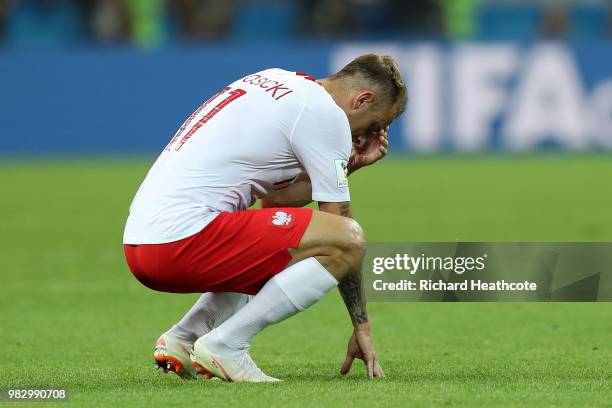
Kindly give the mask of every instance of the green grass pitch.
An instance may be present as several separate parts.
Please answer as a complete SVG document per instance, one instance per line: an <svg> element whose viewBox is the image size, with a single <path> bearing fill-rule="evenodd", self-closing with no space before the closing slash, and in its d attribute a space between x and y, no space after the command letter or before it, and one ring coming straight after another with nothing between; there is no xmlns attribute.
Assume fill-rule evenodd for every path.
<svg viewBox="0 0 612 408"><path fill-rule="evenodd" d="M129 203L152 160L84 160L7 162L0 165L2 232L0 236L0 338L3 357L0 369L0 387L64 387L70 391L70 406L100 406L255 407L266 406L610 406L612 402L612 304L498 303L494 304L370 303L379 357L388 377L382 381L368 381L361 361L345 379L338 374L351 328L337 292L305 312L265 331L252 344L253 357L267 373L286 379L280 384L231 384L219 382L183 382L173 375L164 376L152 367L152 352L155 339L181 316L197 296L155 293L141 286L130 274L124 262L121 243L122 230ZM517 157L394 157L350 177L355 215L363 226L369 241L612 241L612 156L549 155Z"/></svg>

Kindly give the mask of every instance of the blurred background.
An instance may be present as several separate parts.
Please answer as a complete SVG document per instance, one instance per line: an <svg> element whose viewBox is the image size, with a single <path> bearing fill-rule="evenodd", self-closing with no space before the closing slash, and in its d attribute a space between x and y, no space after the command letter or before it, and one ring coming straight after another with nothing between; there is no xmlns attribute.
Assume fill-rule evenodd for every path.
<svg viewBox="0 0 612 408"><path fill-rule="evenodd" d="M277 67L306 72L319 77L330 74L355 56L365 52L389 53L398 59L409 89L410 105L407 113L394 125L391 138L393 152L577 150L604 150L612 147L612 0L334 0L0 0L0 154L155 152L163 146L187 115L219 88L241 76L263 68Z"/></svg>
<svg viewBox="0 0 612 408"><path fill-rule="evenodd" d="M353 212L370 242L485 242L612 241L612 0L329 0L0 0L0 341L7 356L0 371L0 387L68 386L71 400L79 406L150 406L153 401L171 402L167 379L156 375L149 362L154 339L192 305L196 295L180 296L149 291L135 280L125 264L121 241L130 202L152 163L183 121L208 97L240 77L264 68L279 67L325 77L362 52L392 54L399 62L410 96L408 111L391 127L391 157L350 177ZM265 331L254 343L254 355L264 370L290 379L283 390L242 389L230 397L224 384L207 386L205 403L228 405L232 398L301 407L320 393L333 406L350 394L358 404L404 406L408 400L426 406L609 406L611 385L612 304L372 303L369 308L376 322L377 346L390 380L362 390L355 381L332 382L351 327L336 293L306 313ZM202 404L202 391L198 383L181 388L181 403Z"/></svg>

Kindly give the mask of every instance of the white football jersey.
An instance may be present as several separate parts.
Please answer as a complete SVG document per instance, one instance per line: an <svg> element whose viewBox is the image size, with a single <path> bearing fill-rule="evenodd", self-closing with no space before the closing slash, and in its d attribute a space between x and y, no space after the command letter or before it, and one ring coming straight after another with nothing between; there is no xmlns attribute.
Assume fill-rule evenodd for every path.
<svg viewBox="0 0 612 408"><path fill-rule="evenodd" d="M140 187L131 205L123 240L124 244L151 244L173 242L190 236L200 231L221 212L234 212L246 209L270 191L286 187L304 170L309 175L312 185L312 199L316 201L341 202L350 200L346 170L351 148L351 133L347 116L325 89L308 76L279 69L269 69L239 79L203 103L183 124L155 162Z"/></svg>

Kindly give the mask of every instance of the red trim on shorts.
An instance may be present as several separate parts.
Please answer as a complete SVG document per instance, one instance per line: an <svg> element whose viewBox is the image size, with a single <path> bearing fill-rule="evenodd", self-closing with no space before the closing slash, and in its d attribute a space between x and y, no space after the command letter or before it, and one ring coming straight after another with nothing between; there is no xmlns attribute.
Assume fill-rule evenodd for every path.
<svg viewBox="0 0 612 408"><path fill-rule="evenodd" d="M233 292L256 294L267 281L286 267L292 258L288 249L298 247L302 237L310 222L313 210L308 208L268 208L230 213L226 212L220 214L200 232L182 240L163 244L123 245L128 266L136 278L145 286L158 291L178 293Z"/></svg>

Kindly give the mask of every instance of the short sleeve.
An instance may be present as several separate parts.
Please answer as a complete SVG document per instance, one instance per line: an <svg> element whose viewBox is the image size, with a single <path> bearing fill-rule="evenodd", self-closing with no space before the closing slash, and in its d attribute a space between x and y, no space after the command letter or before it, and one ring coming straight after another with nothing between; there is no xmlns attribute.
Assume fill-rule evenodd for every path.
<svg viewBox="0 0 612 408"><path fill-rule="evenodd" d="M306 106L297 121L291 136L290 141L295 154L304 167L310 178L312 186L312 200L327 202L341 202L350 201L347 172L347 167L351 149L351 134L348 120L344 112L336 106L327 106L323 109L316 109Z"/></svg>

